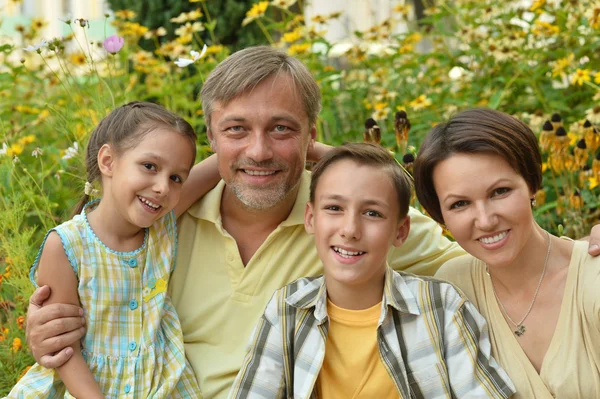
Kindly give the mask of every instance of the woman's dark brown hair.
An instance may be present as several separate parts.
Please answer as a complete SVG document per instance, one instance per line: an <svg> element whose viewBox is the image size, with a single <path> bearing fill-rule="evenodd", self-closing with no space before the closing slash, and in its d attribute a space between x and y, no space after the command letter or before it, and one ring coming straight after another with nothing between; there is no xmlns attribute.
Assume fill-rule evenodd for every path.
<svg viewBox="0 0 600 399"><path fill-rule="evenodd" d="M87 146L86 155L87 182L92 183L96 181L101 182L101 174L98 164L98 154L101 147L105 144L110 144L113 150L120 154L136 145L148 134L161 127L177 132L190 139L194 160L196 152L196 134L192 126L181 117L159 105L147 102L134 101L115 109L99 123L92 133ZM74 214L80 213L84 206L90 199L89 195L85 194L76 207Z"/></svg>
<svg viewBox="0 0 600 399"><path fill-rule="evenodd" d="M438 198L433 181L434 168L442 161L457 153L471 154L484 153L497 155L503 158L526 182L531 192L535 193L541 185L542 179L541 166L542 162L537 140L534 134L526 124L507 114L489 109L470 109L456 115L446 122L435 126L427 135L420 149L414 165L414 173L416 193L419 201L433 219L440 223L444 223Z"/></svg>

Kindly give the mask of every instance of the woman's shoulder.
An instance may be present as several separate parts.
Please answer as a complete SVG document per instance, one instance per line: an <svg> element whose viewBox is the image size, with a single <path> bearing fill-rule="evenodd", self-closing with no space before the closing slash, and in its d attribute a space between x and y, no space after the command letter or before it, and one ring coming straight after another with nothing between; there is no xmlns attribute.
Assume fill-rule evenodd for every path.
<svg viewBox="0 0 600 399"><path fill-rule="evenodd" d="M454 280L466 277L470 275L474 269L481 261L469 254L465 254L445 262L436 273L434 277L454 282Z"/></svg>

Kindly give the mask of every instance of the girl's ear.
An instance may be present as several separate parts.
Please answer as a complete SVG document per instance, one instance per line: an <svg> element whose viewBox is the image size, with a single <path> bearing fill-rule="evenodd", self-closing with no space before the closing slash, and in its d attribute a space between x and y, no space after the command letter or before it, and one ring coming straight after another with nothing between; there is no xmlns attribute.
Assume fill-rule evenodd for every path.
<svg viewBox="0 0 600 399"><path fill-rule="evenodd" d="M115 154L109 144L104 144L99 150L97 159L98 165L100 171L103 176L112 177L113 171L113 166L115 159Z"/></svg>
<svg viewBox="0 0 600 399"><path fill-rule="evenodd" d="M305 229L309 234L313 234L314 231L313 226L314 213L313 206L313 205L310 201L306 203L304 221Z"/></svg>

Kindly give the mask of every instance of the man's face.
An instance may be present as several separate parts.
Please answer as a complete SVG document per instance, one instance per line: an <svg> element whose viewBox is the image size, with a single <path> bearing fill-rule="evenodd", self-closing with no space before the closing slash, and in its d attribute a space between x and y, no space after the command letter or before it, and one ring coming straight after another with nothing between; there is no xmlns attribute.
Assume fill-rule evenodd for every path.
<svg viewBox="0 0 600 399"><path fill-rule="evenodd" d="M216 103L211 114L211 125L208 130L208 135L212 148L218 155L219 171L228 188L246 207L259 210L268 209L278 204L298 187L305 163L306 153L309 143L315 136L315 128L309 125L308 117L301 99L292 79L285 74L269 78L257 85L254 89L235 98L227 104Z"/></svg>

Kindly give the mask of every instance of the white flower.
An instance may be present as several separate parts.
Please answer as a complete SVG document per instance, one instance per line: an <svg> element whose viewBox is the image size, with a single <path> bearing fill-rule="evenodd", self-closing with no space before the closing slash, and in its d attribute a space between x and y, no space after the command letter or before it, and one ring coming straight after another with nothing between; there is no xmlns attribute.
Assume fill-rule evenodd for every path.
<svg viewBox="0 0 600 399"><path fill-rule="evenodd" d="M72 21L73 20L73 16L72 13L68 13L65 17L59 18L58 19L63 22L69 25Z"/></svg>
<svg viewBox="0 0 600 399"><path fill-rule="evenodd" d="M43 154L43 150L39 147L38 147L30 154L33 156L37 158L38 156Z"/></svg>
<svg viewBox="0 0 600 399"><path fill-rule="evenodd" d="M66 150L65 154L62 158L63 160L67 160L72 158L76 156L78 153L78 151L79 147L77 142L74 142L72 147L70 147Z"/></svg>
<svg viewBox="0 0 600 399"><path fill-rule="evenodd" d="M189 53L192 57L192 59L184 58L178 58L178 60L174 61L175 64L180 67L184 67L188 66L192 64L196 61L202 58L205 54L207 50L207 46L206 43L203 47L201 54L193 50Z"/></svg>
<svg viewBox="0 0 600 399"><path fill-rule="evenodd" d="M15 155L13 159L13 164L15 164L19 162L20 161L18 157Z"/></svg>
<svg viewBox="0 0 600 399"><path fill-rule="evenodd" d="M7 144L3 142L2 149L0 149L0 155L6 155L8 148Z"/></svg>
<svg viewBox="0 0 600 399"><path fill-rule="evenodd" d="M24 50L30 52L39 51L42 49L40 48L46 47L48 46L48 42L46 40L42 39L43 40L39 43L34 45L30 45L27 47L22 50Z"/></svg>

